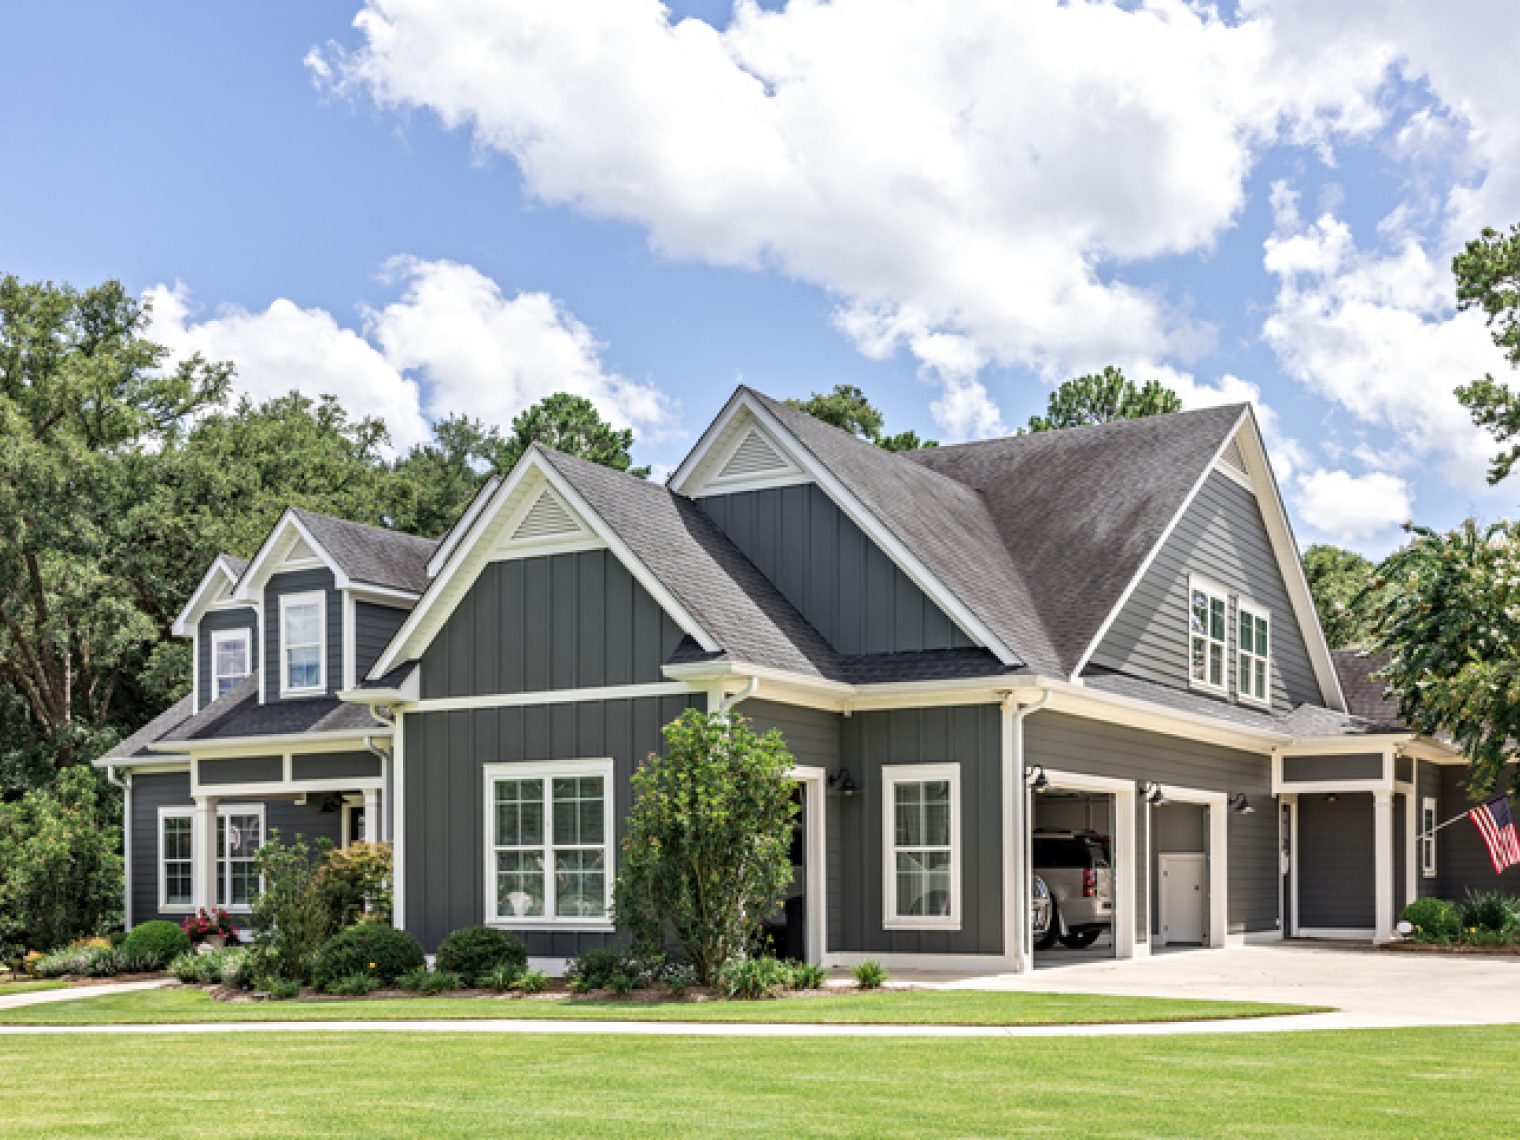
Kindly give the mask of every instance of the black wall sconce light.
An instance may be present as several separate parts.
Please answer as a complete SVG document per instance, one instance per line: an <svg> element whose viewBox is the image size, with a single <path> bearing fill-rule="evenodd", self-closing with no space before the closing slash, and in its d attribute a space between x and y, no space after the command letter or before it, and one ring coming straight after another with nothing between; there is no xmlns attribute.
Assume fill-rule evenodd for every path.
<svg viewBox="0 0 1520 1140"><path fill-rule="evenodd" d="M841 767L838 771L828 776L827 781L829 789L847 797L856 794L858 788L847 767Z"/></svg>
<svg viewBox="0 0 1520 1140"><path fill-rule="evenodd" d="M1160 806L1167 803L1164 790L1158 782L1148 781L1141 785L1140 790L1145 802L1153 806Z"/></svg>
<svg viewBox="0 0 1520 1140"><path fill-rule="evenodd" d="M1036 793L1044 793L1050 786L1050 782L1042 766L1031 766L1026 768L1025 777L1026 787Z"/></svg>
<svg viewBox="0 0 1520 1140"><path fill-rule="evenodd" d="M1234 813L1244 815L1254 814L1255 810L1244 793L1235 793L1230 797L1229 806Z"/></svg>

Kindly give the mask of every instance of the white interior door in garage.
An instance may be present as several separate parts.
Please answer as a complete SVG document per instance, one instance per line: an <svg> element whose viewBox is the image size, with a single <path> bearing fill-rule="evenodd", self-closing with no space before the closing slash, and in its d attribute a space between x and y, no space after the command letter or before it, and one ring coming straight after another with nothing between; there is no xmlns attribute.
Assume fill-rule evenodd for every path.
<svg viewBox="0 0 1520 1140"><path fill-rule="evenodd" d="M1161 853L1159 857L1160 883L1160 944L1165 945L1199 945L1205 942L1206 923L1207 857L1202 853Z"/></svg>

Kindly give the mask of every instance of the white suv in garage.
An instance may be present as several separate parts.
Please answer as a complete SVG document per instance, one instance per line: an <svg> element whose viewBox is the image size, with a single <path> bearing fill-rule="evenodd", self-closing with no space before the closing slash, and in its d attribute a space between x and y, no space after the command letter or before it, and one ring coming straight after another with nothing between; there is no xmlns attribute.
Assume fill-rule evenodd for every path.
<svg viewBox="0 0 1520 1140"><path fill-rule="evenodd" d="M1085 948L1113 924L1113 873L1105 839L1091 832L1036 830L1032 838L1034 872L1049 889L1051 914L1047 929L1036 945L1038 949L1049 949L1058 940L1072 949Z"/></svg>

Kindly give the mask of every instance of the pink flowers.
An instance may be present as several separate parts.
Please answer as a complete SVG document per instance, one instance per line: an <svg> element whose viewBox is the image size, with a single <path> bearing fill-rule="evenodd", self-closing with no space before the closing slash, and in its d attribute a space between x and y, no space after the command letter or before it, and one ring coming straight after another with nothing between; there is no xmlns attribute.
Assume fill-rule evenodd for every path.
<svg viewBox="0 0 1520 1140"><path fill-rule="evenodd" d="M210 913L202 907L195 915L185 918L180 925L193 944L197 944L211 937L221 937L227 939L236 939L237 931L232 919L226 910L219 908Z"/></svg>

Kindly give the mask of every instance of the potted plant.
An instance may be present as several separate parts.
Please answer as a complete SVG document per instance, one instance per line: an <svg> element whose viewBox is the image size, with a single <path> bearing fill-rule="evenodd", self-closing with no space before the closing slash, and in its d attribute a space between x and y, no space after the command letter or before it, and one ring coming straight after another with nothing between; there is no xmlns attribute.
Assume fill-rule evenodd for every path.
<svg viewBox="0 0 1520 1140"><path fill-rule="evenodd" d="M237 941L237 929L227 911L221 907L209 912L202 907L193 915L186 918L181 925L193 945L205 944L213 948L223 948L229 941Z"/></svg>

